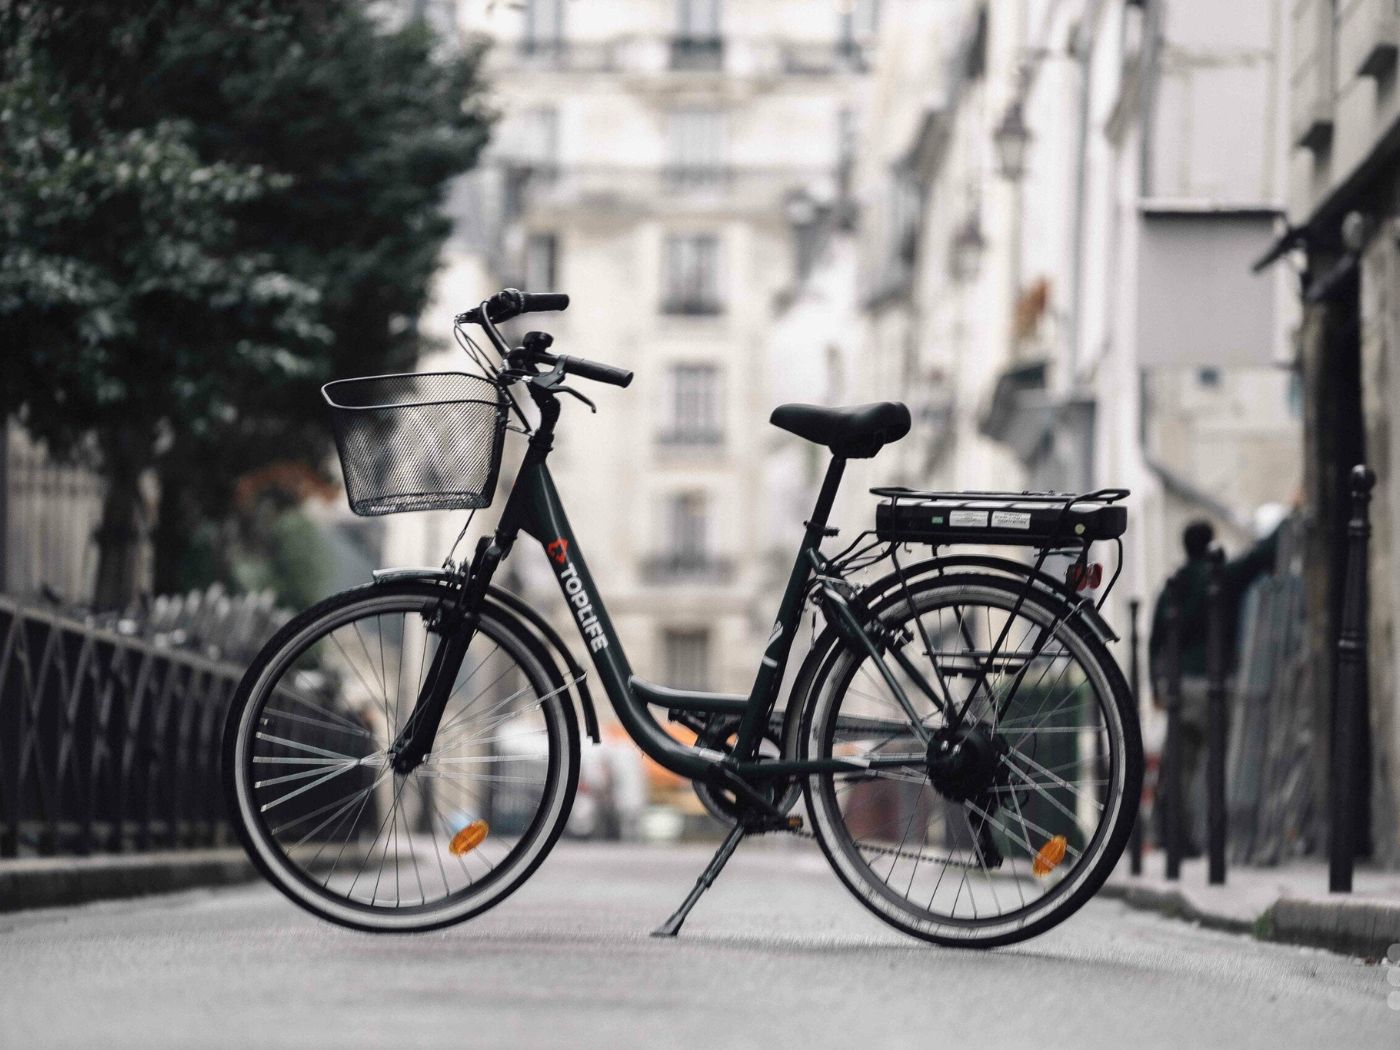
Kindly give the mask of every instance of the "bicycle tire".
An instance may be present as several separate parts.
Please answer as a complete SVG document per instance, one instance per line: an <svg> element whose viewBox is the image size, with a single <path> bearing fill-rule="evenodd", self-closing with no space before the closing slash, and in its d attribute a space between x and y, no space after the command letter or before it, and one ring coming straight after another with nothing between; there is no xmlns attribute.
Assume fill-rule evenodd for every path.
<svg viewBox="0 0 1400 1050"><path fill-rule="evenodd" d="M257 728L268 723L268 701L280 692L302 702L283 679L319 644L336 638L336 632L377 615L381 665L374 667L374 645L365 645L366 666L351 666L346 681L358 678L360 690L374 694L373 682L383 688L384 726L359 732L386 748L417 692L401 688L406 673L421 681L423 663L430 662L429 633L424 627L417 674L404 667L409 617L430 617L444 594L440 586L420 581L384 581L334 595L292 619L259 652L243 677L227 715L222 746L222 778L229 819L257 871L295 904L328 921L367 932L419 932L464 922L507 898L537 869L557 841L570 813L579 775L579 735L576 717L557 671L540 660L524 628L503 610L484 608L455 690L463 689L463 678L489 665L498 693L507 677L524 683L517 698L510 693L471 713L482 692L446 712L432 761L420 767L418 818L428 826L415 843L408 802L402 802L404 835L421 894L419 904L379 901L379 886L387 861L380 859L380 875L368 901L328 889L335 870L321 884L309 871L319 860L305 866L291 856L302 844L288 848L270 826L268 801L259 786L300 777L322 781L314 772L296 772L259 783L253 771L254 760L286 763L296 761L334 772L352 759L376 771L368 794L330 826L334 832L354 812L345 841L361 827L362 814L386 777L394 781L393 809L394 875L403 882L405 863L399 851L399 807L417 770L403 778L381 762L377 752L322 759L337 750L289 735L291 725L308 733L336 731L353 738L358 717L349 706L324 705L324 711L273 709L278 733L266 735ZM487 793L496 807L497 769L535 771L540 756L534 753L540 743L545 745L542 777L510 777L508 782L528 779L541 785L533 813L512 838L493 841L506 853L492 866L485 848L453 856L465 875L450 873L444 856L453 830L437 803L437 790L424 785L429 774L465 798L478 783L492 785ZM383 617L405 613L394 680L397 702L391 711ZM426 833L441 869L442 894L430 901L419 862ZM445 763L492 762L491 773L453 772ZM517 749L525 744L525 718L537 737L521 755L497 753L502 748ZM490 869L476 877L471 852ZM489 645L495 648L472 665L472 655ZM383 827L367 847L372 860ZM453 717L459 719L449 740L443 735ZM277 749L266 756L254 753L258 747ZM483 758L473 755L484 746L490 749ZM348 768L349 776L362 776L359 768ZM382 854L387 858L390 846L386 835ZM347 653L345 664L360 664Z"/></svg>
<svg viewBox="0 0 1400 1050"><path fill-rule="evenodd" d="M911 616L910 599L921 617L933 610L987 602L1007 615L1019 603L1033 625L1052 625L1054 636L1064 639L1075 660L1082 664L1104 717L1109 763L1105 786L1110 804L1091 834L1085 836L1079 859L1039 898L1008 913L991 916L957 915L957 900L950 915L931 911L941 885L936 885L927 907L919 907L888 887L900 860L912 860L911 889L919 873L920 852L854 842L834 786L843 779L858 784L872 775L819 774L805 778L804 794L814 833L830 865L853 896L885 922L916 938L951 947L991 948L1035 937L1068 918L1097 892L1121 856L1136 816L1143 764L1138 716L1127 683L1101 639L1064 603L1026 589L1006 577L963 573L912 582L908 601L900 595L879 605L874 617L892 630ZM842 645L829 656L804 697L797 747L798 758L831 758L838 724L847 736L866 732L841 713L841 703L866 656ZM984 861L979 835L988 831L987 807L982 810L980 829L967 822L970 860ZM879 853L897 852L883 881L866 855ZM1000 871L984 865L981 871L995 901ZM925 773L919 792L930 791L945 808L955 804L937 791ZM910 807L905 839L925 801L922 795ZM1023 812L1020 838L1025 848L1034 844ZM1016 799L1019 782L1008 776L1008 786L996 788ZM942 880L951 862L952 850L943 859ZM1038 729L1072 736L1060 727ZM1008 759L1005 764L1014 768L1020 760Z"/></svg>

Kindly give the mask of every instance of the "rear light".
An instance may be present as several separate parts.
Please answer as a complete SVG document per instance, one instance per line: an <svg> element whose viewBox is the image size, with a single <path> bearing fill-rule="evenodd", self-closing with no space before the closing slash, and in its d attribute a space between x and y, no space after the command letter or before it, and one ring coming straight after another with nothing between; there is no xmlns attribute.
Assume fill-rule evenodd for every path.
<svg viewBox="0 0 1400 1050"><path fill-rule="evenodd" d="M1065 581L1070 590L1079 591L1098 588L1102 584L1103 574L1103 567L1101 563L1094 563L1088 564L1074 563L1067 568Z"/></svg>

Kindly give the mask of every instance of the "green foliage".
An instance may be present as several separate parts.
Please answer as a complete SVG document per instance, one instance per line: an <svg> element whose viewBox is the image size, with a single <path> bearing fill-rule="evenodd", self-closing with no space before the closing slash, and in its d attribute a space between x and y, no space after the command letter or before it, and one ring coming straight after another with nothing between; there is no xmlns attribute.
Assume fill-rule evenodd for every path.
<svg viewBox="0 0 1400 1050"><path fill-rule="evenodd" d="M408 367L418 350L415 326L448 224L439 210L448 181L473 163L487 135L475 53L445 52L422 25L390 30L375 23L359 0L13 0L0 3L0 297L6 359L0 406L60 449L95 434L109 478L122 487L153 466L163 482L157 560L165 579L178 577L186 543L205 521L229 519L237 478L272 459L320 463L328 446L317 386L334 376Z"/></svg>
<svg viewBox="0 0 1400 1050"><path fill-rule="evenodd" d="M304 608L324 596L322 588L330 569L325 538L309 518L295 509L276 515L270 526L265 550L235 560L233 576L241 588L250 591L273 590L279 605L285 608Z"/></svg>

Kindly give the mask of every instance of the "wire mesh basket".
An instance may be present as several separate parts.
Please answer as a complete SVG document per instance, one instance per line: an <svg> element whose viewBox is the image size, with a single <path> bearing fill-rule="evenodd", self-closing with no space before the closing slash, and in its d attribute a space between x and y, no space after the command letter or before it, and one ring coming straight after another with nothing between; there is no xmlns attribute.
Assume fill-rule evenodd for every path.
<svg viewBox="0 0 1400 1050"><path fill-rule="evenodd" d="M507 402L499 387L482 377L461 373L419 373L337 380L321 388L329 407L350 506L356 515L371 516L422 510L478 509L490 506L497 482L507 418Z"/></svg>

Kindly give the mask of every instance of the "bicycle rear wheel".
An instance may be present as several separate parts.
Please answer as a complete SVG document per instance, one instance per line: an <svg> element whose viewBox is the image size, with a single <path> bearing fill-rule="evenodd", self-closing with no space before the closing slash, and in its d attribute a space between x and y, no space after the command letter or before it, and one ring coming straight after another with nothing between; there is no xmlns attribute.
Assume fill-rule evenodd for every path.
<svg viewBox="0 0 1400 1050"><path fill-rule="evenodd" d="M1140 733L1131 694L1109 652L1066 603L1029 593L1007 578L965 573L912 585L909 599L890 600L878 618L891 641L930 686L931 696L891 656L885 659L911 703L912 718L865 653L844 648L833 655L808 694L800 726L799 755L805 758L905 759L897 765L806 778L805 791L814 830L836 873L863 904L887 922L917 937L949 946L992 947L1033 937L1067 918L1097 891L1120 856L1136 814L1142 774Z"/></svg>
<svg viewBox="0 0 1400 1050"><path fill-rule="evenodd" d="M509 621L486 607L459 671L430 756L405 776L392 770L387 749L411 712L440 637L429 628L444 591L435 585L403 581L362 588L333 597L294 619L269 642L246 673L227 718L224 742L224 780L230 816L256 866L286 897L322 918L358 929L385 932L426 930L465 920L504 899L533 872L557 839L569 812L578 778L579 744L576 721L566 693Z"/></svg>

